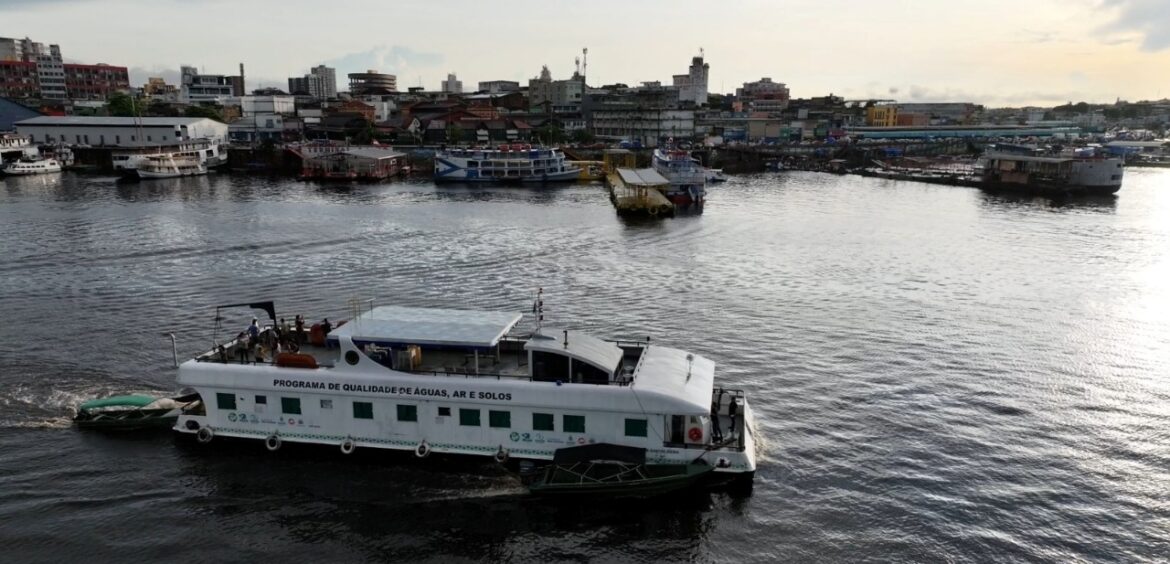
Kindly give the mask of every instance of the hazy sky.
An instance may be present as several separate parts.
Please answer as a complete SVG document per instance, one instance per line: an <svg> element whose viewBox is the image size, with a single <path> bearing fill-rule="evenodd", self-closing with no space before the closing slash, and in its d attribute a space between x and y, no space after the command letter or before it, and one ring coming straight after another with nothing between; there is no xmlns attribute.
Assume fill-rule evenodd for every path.
<svg viewBox="0 0 1170 564"><path fill-rule="evenodd" d="M287 87L286 77L303 75L312 64L337 66L340 89L345 89L344 73L372 68L398 75L400 88L421 85L436 90L447 72L455 72L469 89L479 80L506 79L524 82L547 64L556 78L568 78L582 47L588 47L589 84L659 80L668 83L672 74L682 73L701 46L706 52L712 92L730 92L743 82L766 76L788 84L796 98L834 93L849 98L886 98L904 101L973 101L995 106L1170 97L1170 0L778 0L774 1L502 0L359 1L355 0L0 0L0 35L60 44L66 60L91 63L103 62L131 67L131 81L140 85L149 74L175 79L179 64L192 64L214 73L233 74L243 61L251 88L259 84Z"/></svg>

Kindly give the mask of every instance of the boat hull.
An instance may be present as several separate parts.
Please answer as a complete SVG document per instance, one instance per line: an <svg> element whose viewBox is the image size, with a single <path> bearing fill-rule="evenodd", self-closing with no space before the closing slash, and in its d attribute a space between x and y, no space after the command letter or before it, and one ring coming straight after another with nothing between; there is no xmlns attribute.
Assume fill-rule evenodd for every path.
<svg viewBox="0 0 1170 564"><path fill-rule="evenodd" d="M142 179L156 179L175 178L193 176L200 176L208 174L206 170L195 172L182 172L178 173L166 172L150 172L140 169L136 171L138 177Z"/></svg>
<svg viewBox="0 0 1170 564"><path fill-rule="evenodd" d="M1121 185L1099 185L1095 186L1039 183L1023 184L989 181L984 181L978 184L983 191L994 193L1013 193L1029 195L1057 197L1064 196L1113 196L1121 189Z"/></svg>
<svg viewBox="0 0 1170 564"><path fill-rule="evenodd" d="M559 182L572 182L578 180L580 173L580 169L573 169L560 172L544 174L539 176L517 177L491 177L467 176L468 171L464 171L464 174L451 174L440 176L436 175L434 181L438 183L483 183L506 184L535 184Z"/></svg>

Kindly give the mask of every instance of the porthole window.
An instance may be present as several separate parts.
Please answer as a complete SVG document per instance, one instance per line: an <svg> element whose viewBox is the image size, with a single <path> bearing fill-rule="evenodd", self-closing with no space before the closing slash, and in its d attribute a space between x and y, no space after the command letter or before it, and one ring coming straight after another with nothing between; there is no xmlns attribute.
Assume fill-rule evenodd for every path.
<svg viewBox="0 0 1170 564"><path fill-rule="evenodd" d="M356 365L359 361L359 355L356 351L350 350L345 353L345 359L348 364L352 365Z"/></svg>

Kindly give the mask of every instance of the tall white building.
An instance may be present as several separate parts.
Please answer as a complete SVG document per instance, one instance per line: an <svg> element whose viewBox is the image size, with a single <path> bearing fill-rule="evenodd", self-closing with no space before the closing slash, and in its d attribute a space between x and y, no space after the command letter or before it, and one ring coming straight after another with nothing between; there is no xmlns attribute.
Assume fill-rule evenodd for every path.
<svg viewBox="0 0 1170 564"><path fill-rule="evenodd" d="M449 73L446 80L442 82L441 92L460 94L462 93L462 82L456 78L456 74L452 73Z"/></svg>
<svg viewBox="0 0 1170 564"><path fill-rule="evenodd" d="M318 77L315 82L316 92L314 92L314 84L310 84L310 93L315 97L323 99L333 99L337 97L336 72L334 68L328 67L323 65L319 65L310 69L310 76Z"/></svg>
<svg viewBox="0 0 1170 564"><path fill-rule="evenodd" d="M703 53L693 58L687 74L673 75L673 86L679 89L679 102L692 102L696 105L706 105L708 98L708 86L709 64L705 63Z"/></svg>

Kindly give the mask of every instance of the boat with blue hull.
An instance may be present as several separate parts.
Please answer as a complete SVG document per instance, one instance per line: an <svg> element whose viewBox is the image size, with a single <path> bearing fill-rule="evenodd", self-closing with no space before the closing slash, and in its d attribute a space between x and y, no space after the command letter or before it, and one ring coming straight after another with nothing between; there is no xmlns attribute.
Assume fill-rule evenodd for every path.
<svg viewBox="0 0 1170 564"><path fill-rule="evenodd" d="M440 182L542 183L576 181L581 175L581 169L566 162L566 155L559 149L516 144L489 148L453 148L437 152L434 159L434 181Z"/></svg>

